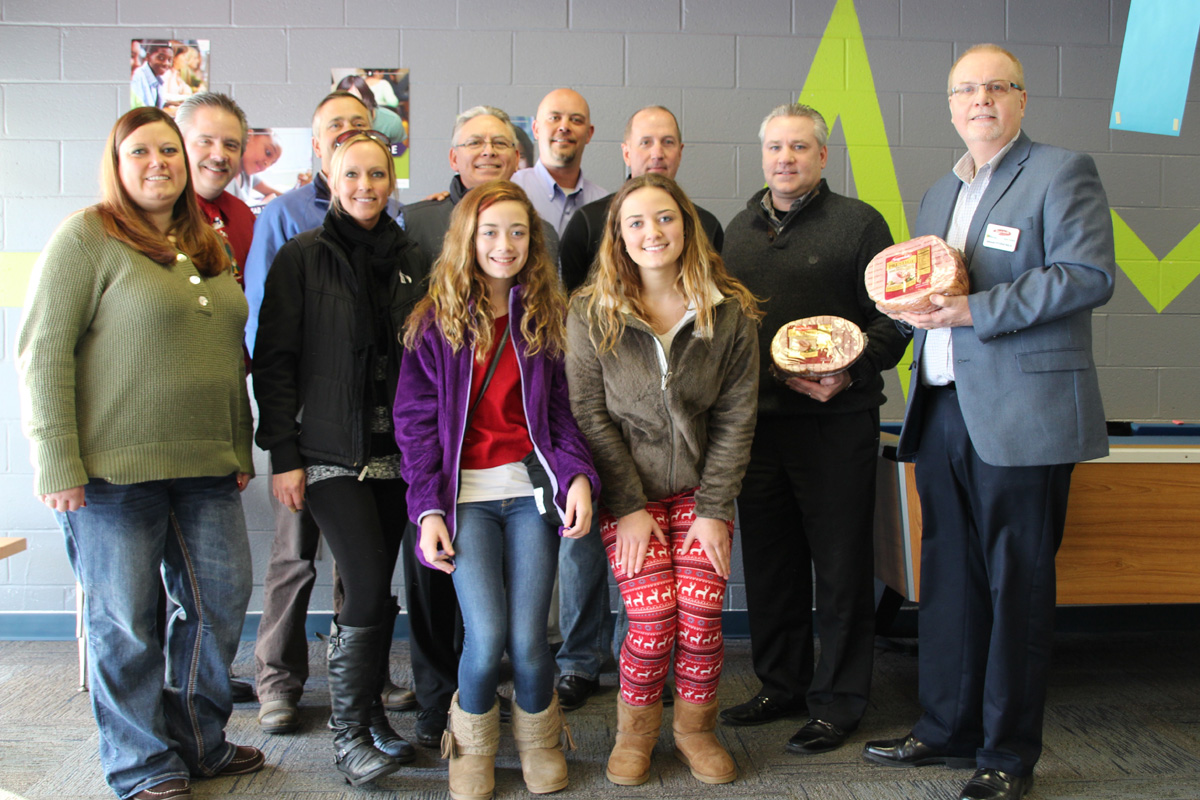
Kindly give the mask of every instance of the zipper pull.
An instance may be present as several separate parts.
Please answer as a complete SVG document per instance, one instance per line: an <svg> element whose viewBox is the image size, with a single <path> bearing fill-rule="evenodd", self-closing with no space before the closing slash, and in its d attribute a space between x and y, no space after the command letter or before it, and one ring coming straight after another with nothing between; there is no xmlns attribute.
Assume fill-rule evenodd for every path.
<svg viewBox="0 0 1200 800"><path fill-rule="evenodd" d="M667 387L668 381L672 373L668 372L662 376L661 386L661 390L665 391Z"/></svg>
<svg viewBox="0 0 1200 800"><path fill-rule="evenodd" d="M365 465L362 470L356 479L360 482L364 481L368 471L370 465Z"/></svg>

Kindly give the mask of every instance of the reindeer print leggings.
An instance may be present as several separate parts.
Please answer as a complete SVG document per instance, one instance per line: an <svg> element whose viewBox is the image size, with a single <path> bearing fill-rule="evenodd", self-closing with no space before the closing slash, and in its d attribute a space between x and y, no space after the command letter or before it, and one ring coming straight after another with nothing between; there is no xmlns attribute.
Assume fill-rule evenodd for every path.
<svg viewBox="0 0 1200 800"><path fill-rule="evenodd" d="M629 579L615 565L617 520L605 509L601 514L601 534L629 619L629 632L621 648L619 669L621 696L627 704L641 706L652 705L661 698L674 644L675 678L679 695L687 702L702 705L714 700L723 661L721 614L726 589L725 580L715 573L698 540L684 553L681 547L695 518L693 489L662 500L649 502L645 508L668 536L670 550L652 536L642 572ZM732 537L733 521L726 522Z"/></svg>

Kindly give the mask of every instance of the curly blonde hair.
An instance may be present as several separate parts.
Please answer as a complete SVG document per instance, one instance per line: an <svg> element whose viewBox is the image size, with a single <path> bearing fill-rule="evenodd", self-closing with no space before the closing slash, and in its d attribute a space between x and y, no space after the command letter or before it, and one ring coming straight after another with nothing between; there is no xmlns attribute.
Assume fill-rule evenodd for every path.
<svg viewBox="0 0 1200 800"><path fill-rule="evenodd" d="M540 218L522 188L508 180L494 180L478 186L467 193L453 210L440 255L432 268L427 294L414 308L405 324L404 347L415 350L428 327L435 324L455 352L466 346L474 345L478 363L484 363L492 346L494 320L486 277L477 262L476 241L479 214L497 202L514 201L522 205L529 219L529 243L527 259L515 278L523 290L521 332L530 356L544 350L553 357L564 352L566 299L554 264L547 251Z"/></svg>
<svg viewBox="0 0 1200 800"><path fill-rule="evenodd" d="M696 311L695 334L708 340L712 337L716 303L712 300L714 288L721 296L735 299L747 317L758 321L763 315L757 306L757 298L739 281L727 272L723 261L708 239L694 205L674 180L661 174L647 173L626 182L610 203L602 240L596 258L590 281L575 293L583 300L591 340L599 354L612 351L623 334L625 323L622 308L627 305L635 318L650 325L650 319L641 297L643 287L639 267L628 254L621 232L621 208L626 199L635 192L644 188L657 188L667 192L680 209L684 230L684 246L678 262L679 272L676 281L679 290Z"/></svg>

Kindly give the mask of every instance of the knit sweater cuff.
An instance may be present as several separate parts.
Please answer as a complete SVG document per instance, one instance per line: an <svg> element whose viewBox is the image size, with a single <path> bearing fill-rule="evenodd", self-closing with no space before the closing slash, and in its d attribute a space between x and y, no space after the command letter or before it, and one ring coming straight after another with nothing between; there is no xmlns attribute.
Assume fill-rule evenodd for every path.
<svg viewBox="0 0 1200 800"><path fill-rule="evenodd" d="M695 516L722 520L730 520L734 519L734 503L730 502L726 503L718 503L696 497L696 503L694 509Z"/></svg>
<svg viewBox="0 0 1200 800"><path fill-rule="evenodd" d="M35 468L35 495L47 494L86 485L90 480L82 462L77 434L72 434L45 440L33 442L32 460Z"/></svg>
<svg viewBox="0 0 1200 800"><path fill-rule="evenodd" d="M235 444L235 454L239 464L239 471L254 477L256 473L253 461L251 442L249 439L241 438Z"/></svg>

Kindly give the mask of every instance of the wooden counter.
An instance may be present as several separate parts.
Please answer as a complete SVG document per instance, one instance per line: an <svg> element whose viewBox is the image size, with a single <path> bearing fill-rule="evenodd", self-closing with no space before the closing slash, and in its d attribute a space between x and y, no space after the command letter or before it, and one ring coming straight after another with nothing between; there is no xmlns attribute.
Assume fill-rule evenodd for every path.
<svg viewBox="0 0 1200 800"><path fill-rule="evenodd" d="M1077 465L1073 473L1064 539L1056 557L1058 604L1200 603L1200 446L1171 439L1159 444L1144 438L1123 437L1113 440L1110 456ZM875 532L877 577L911 601L919 598L921 517L912 464L901 464L881 458Z"/></svg>
<svg viewBox="0 0 1200 800"><path fill-rule="evenodd" d="M26 550L27 539L19 537L0 537L0 559L6 558Z"/></svg>

